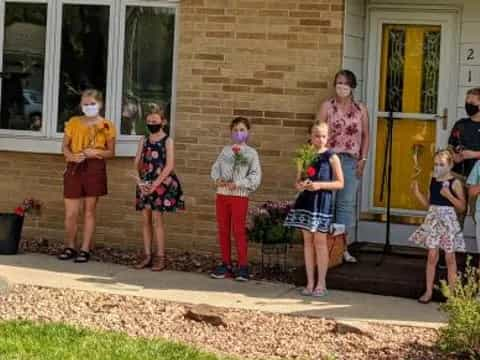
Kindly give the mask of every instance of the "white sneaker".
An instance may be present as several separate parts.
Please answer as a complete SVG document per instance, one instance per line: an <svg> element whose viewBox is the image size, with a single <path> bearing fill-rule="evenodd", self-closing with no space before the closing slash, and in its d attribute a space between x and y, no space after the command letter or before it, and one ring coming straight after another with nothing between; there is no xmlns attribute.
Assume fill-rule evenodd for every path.
<svg viewBox="0 0 480 360"><path fill-rule="evenodd" d="M348 252L348 251L349 250L345 251L343 257L345 262L350 263L357 263L357 259Z"/></svg>

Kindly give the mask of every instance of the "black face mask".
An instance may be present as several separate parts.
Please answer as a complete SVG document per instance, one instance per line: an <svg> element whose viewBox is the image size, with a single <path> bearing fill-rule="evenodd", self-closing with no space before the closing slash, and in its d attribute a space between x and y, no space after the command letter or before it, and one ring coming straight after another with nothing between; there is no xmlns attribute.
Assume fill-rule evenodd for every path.
<svg viewBox="0 0 480 360"><path fill-rule="evenodd" d="M156 133L158 132L162 129L162 125L160 124L147 124L147 127L150 133Z"/></svg>
<svg viewBox="0 0 480 360"><path fill-rule="evenodd" d="M480 110L479 106L470 103L466 103L465 105L466 113L471 117L477 114Z"/></svg>

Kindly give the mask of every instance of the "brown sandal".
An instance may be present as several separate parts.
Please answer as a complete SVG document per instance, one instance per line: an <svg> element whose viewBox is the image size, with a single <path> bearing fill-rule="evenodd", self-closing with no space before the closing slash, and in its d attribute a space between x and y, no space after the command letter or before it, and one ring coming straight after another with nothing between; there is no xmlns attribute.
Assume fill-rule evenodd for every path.
<svg viewBox="0 0 480 360"><path fill-rule="evenodd" d="M150 255L144 255L143 259L138 263L135 266L134 264L134 268L138 270L143 269L147 267L151 266L152 262L152 256Z"/></svg>
<svg viewBox="0 0 480 360"><path fill-rule="evenodd" d="M166 267L165 257L163 256L155 255L152 260L152 271L161 271L165 269Z"/></svg>

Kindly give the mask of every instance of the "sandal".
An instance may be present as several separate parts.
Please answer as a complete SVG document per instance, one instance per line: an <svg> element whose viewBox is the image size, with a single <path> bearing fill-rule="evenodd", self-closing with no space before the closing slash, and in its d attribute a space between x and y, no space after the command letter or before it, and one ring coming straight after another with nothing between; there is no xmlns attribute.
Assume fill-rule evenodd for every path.
<svg viewBox="0 0 480 360"><path fill-rule="evenodd" d="M74 262L77 263L86 263L88 262L90 257L90 253L82 250L83 251L80 251L78 255L75 259Z"/></svg>
<svg viewBox="0 0 480 360"><path fill-rule="evenodd" d="M303 296L312 296L313 292L313 291L308 289L308 287L307 289L306 287L302 289L300 293Z"/></svg>
<svg viewBox="0 0 480 360"><path fill-rule="evenodd" d="M328 290L326 289L320 289L316 288L312 293L312 296L315 297L324 297L328 295Z"/></svg>
<svg viewBox="0 0 480 360"><path fill-rule="evenodd" d="M77 255L77 253L75 249L68 247L67 247L63 249L62 253L59 254L57 258L60 260L69 260L75 258Z"/></svg>
<svg viewBox="0 0 480 360"><path fill-rule="evenodd" d="M417 300L420 304L429 304L431 302L432 298L432 295L430 298L426 299L423 296L421 297Z"/></svg>
<svg viewBox="0 0 480 360"><path fill-rule="evenodd" d="M165 258L164 256L154 255L152 259L152 271L161 271L165 269L166 267Z"/></svg>
<svg viewBox="0 0 480 360"><path fill-rule="evenodd" d="M134 264L134 268L138 270L143 269L152 265L152 257L149 253L149 255L144 255L143 259L138 263L135 266Z"/></svg>

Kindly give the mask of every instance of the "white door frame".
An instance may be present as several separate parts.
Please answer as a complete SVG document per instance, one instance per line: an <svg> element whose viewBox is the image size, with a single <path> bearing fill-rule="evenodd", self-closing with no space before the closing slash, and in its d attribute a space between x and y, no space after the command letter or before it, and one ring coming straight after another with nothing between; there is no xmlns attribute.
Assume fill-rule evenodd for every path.
<svg viewBox="0 0 480 360"><path fill-rule="evenodd" d="M442 113L442 109L447 108L449 116L445 130L440 122L436 132L437 147L446 145L450 128L456 120L456 111L457 103L459 54L458 53L458 11L454 9L440 9L433 7L426 9L422 6L423 12L416 7L370 7L368 14L368 35L366 43L366 50L367 58L365 62L366 72L366 100L370 112L371 154L364 177L362 188L361 211L372 213L383 213L385 208L377 208L373 206L373 199L375 175L373 171L375 167L377 120L379 116L378 105L380 69L380 58L382 43L382 29L384 24L408 24L441 25L441 55L439 85L438 114ZM392 214L403 215L421 215L425 212L392 209ZM434 120L434 115L429 116L421 115L422 118Z"/></svg>

